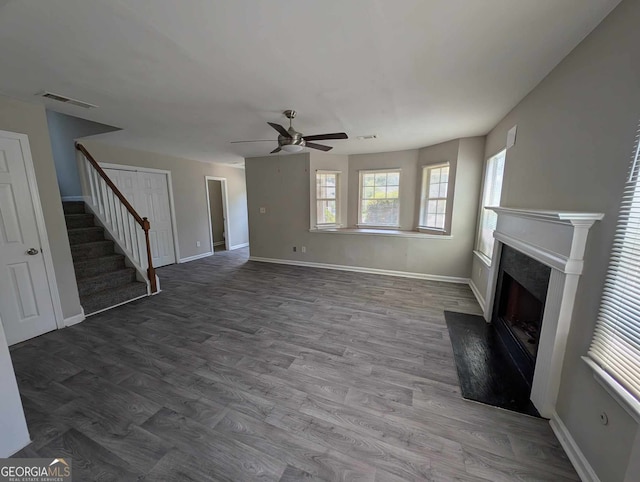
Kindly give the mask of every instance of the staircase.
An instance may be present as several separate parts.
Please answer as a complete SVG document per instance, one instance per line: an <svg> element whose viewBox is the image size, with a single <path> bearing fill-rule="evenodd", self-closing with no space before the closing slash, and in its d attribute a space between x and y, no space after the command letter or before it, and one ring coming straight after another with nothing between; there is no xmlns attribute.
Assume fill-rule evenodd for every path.
<svg viewBox="0 0 640 482"><path fill-rule="evenodd" d="M136 280L136 269L125 266L125 256L116 253L114 249L114 242L105 238L104 229L95 225L94 216L85 212L85 206L83 202L64 202L63 206L81 303L86 315L147 295L147 284Z"/></svg>

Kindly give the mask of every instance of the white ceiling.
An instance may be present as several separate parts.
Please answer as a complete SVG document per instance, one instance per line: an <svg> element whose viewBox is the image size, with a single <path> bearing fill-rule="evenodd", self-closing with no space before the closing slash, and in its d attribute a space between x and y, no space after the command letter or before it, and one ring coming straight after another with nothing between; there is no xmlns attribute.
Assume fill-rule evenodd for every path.
<svg viewBox="0 0 640 482"><path fill-rule="evenodd" d="M293 126L306 134L346 131L352 139L345 141L326 141L340 154L388 151L420 147L459 137L485 134L615 7L620 0L179 0L0 0L0 93L34 102L45 102L33 95L45 89L101 106L93 111L47 101L49 108L124 129L104 136L106 141L125 146L207 161L234 163L245 157L267 154L277 143L229 144L230 140L276 139L277 135L265 122L286 123L280 111L294 107L299 113ZM377 140L356 140L355 136L377 134Z"/></svg>

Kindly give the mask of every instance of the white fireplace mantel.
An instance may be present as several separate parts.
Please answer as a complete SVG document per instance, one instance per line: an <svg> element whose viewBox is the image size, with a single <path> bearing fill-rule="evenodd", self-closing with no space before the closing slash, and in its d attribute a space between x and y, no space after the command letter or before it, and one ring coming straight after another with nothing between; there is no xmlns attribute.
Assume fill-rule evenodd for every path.
<svg viewBox="0 0 640 482"><path fill-rule="evenodd" d="M604 217L604 213L596 213L487 207L499 214L494 237L499 242L495 243L484 318L491 321L500 257L503 245L507 245L552 268L544 311L532 387L531 400L542 416L550 418L555 408L567 339L571 322L578 281L583 269L585 249L589 230L594 223Z"/></svg>

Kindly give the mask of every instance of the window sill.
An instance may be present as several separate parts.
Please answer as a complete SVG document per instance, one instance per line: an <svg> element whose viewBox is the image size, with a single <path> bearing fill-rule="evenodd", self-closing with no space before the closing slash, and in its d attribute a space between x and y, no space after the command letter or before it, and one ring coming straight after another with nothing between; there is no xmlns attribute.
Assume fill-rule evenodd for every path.
<svg viewBox="0 0 640 482"><path fill-rule="evenodd" d="M422 226L418 226L416 229L418 232L426 234L436 235L440 236L447 235L447 233L444 229L432 228Z"/></svg>
<svg viewBox="0 0 640 482"><path fill-rule="evenodd" d="M473 253L487 268L491 268L492 262L491 258L490 258L483 253L477 250L474 250Z"/></svg>
<svg viewBox="0 0 640 482"><path fill-rule="evenodd" d="M321 230L340 229L344 226L341 224L326 224L322 225L316 225L315 227L311 227L310 230L312 231Z"/></svg>
<svg viewBox="0 0 640 482"><path fill-rule="evenodd" d="M582 359L593 371L593 375L596 380L612 397L636 422L640 423L640 402L628 392L612 377L595 362L587 356L583 356Z"/></svg>
<svg viewBox="0 0 640 482"><path fill-rule="evenodd" d="M335 228L331 229L325 228L320 229L310 229L309 231L313 233L342 234L340 235L366 235L381 236L402 237L411 238L434 239L439 239L448 240L452 239L452 235L443 235L427 234L416 231L410 231L394 229L362 228Z"/></svg>

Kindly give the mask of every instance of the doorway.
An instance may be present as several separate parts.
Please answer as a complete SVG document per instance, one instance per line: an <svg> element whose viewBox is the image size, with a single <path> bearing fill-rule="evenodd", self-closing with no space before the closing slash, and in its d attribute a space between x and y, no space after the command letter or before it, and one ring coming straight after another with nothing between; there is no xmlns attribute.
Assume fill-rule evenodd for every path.
<svg viewBox="0 0 640 482"><path fill-rule="evenodd" d="M27 135L0 131L0 316L8 344L12 345L58 328L63 317L53 269L53 263L43 216L28 139Z"/></svg>
<svg viewBox="0 0 640 482"><path fill-rule="evenodd" d="M227 183L225 178L206 176L206 187L209 212L209 223L211 242L211 252L213 253L229 249L228 232L229 234L228 217L228 212Z"/></svg>
<svg viewBox="0 0 640 482"><path fill-rule="evenodd" d="M170 172L168 171L100 163L105 172L141 216L149 218L150 224L149 239L151 248L153 264L155 268L176 263L179 258L177 251L177 245Z"/></svg>

